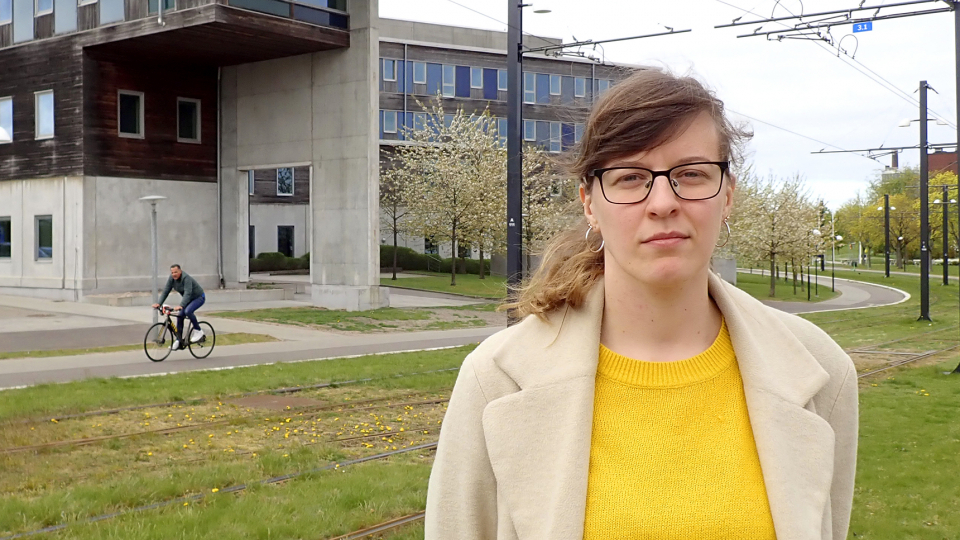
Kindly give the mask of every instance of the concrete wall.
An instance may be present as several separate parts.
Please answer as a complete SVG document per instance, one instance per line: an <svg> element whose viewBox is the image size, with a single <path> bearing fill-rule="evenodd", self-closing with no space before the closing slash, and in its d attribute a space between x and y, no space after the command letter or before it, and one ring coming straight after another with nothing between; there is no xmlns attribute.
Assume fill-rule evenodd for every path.
<svg viewBox="0 0 960 540"><path fill-rule="evenodd" d="M507 47L507 33L503 32L461 27L392 19L379 19L379 26L381 38L428 43L438 43L452 46L499 50L505 51ZM560 38L543 38L524 35L524 42L532 46L544 46L546 42L561 43Z"/></svg>
<svg viewBox="0 0 960 540"><path fill-rule="evenodd" d="M139 196L160 195L169 197L158 206L160 274L164 279L170 264L178 263L205 287L216 287L218 280L216 261L216 186L209 184L99 177L69 177L65 178L6 181L0 184L0 216L12 218L12 258L0 260L0 293L26 295L75 301L88 294L144 290L151 289L151 242L149 205L138 201ZM39 260L35 257L36 237L35 218L41 214L53 217L53 258Z"/></svg>
<svg viewBox="0 0 960 540"><path fill-rule="evenodd" d="M309 235L309 219L310 209L309 205L265 204L251 204L250 209L250 225L255 226L255 254L278 251L278 241L277 226L294 226L294 257L300 257L310 250Z"/></svg>
<svg viewBox="0 0 960 540"><path fill-rule="evenodd" d="M223 179L224 274L228 282L245 279L244 263L248 248L244 208L247 177L239 172L252 169L307 165L312 167L310 187L312 196L308 225L313 231L310 242L313 303L329 308L368 309L388 304L386 293L379 290L378 113L379 107L378 82L379 35L377 28L378 1L348 3L351 20L351 47L223 69L221 82L222 126L221 172Z"/></svg>

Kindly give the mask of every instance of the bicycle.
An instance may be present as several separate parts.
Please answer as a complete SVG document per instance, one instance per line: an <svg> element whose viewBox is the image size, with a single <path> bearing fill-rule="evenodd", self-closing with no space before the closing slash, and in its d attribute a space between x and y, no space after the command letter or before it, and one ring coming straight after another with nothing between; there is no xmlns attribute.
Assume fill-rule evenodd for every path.
<svg viewBox="0 0 960 540"><path fill-rule="evenodd" d="M166 319L151 326L144 339L144 349L147 356L152 362L160 362L166 359L173 350L173 345L176 340L176 323L171 316L175 312L171 306L165 305L156 308ZM198 321L198 326L203 332L204 336L195 342L190 341L190 337L195 328L187 318L188 326L181 340L180 350L187 348L195 358L200 359L208 357L212 352L215 346L216 336L214 329L211 324L205 321Z"/></svg>

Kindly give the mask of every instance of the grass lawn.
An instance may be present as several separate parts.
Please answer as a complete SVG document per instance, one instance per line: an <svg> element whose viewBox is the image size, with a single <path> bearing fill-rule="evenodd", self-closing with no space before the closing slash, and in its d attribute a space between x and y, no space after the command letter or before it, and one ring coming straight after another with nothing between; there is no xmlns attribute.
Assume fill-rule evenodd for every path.
<svg viewBox="0 0 960 540"><path fill-rule="evenodd" d="M423 277L409 278L399 278L395 281L389 278L381 278L380 282L382 286L392 286L465 295L475 297L494 299L504 299L506 294L506 278L502 276L488 275L481 280L478 275L470 274L456 274L456 286L450 286L450 273L426 272L413 272Z"/></svg>
<svg viewBox="0 0 960 540"><path fill-rule="evenodd" d="M69 356L137 350L142 350L143 342L137 344L92 348L51 350L29 351L0 353L0 360L19 358L40 358L62 356ZM260 334L235 333L217 334L216 339L216 346L221 346L278 341L271 336Z"/></svg>
<svg viewBox="0 0 960 540"><path fill-rule="evenodd" d="M799 279L797 284L796 293L794 293L792 278L788 281L781 279L776 281L776 294L773 298L769 296L769 290L770 278L769 273L765 276L758 274L738 272L737 277L737 287L758 299L768 299L782 301L794 301L807 302L806 282L801 286ZM832 298L837 295L828 288L821 285L817 290L818 296L811 292L811 302L818 302ZM811 288L815 285L811 279Z"/></svg>

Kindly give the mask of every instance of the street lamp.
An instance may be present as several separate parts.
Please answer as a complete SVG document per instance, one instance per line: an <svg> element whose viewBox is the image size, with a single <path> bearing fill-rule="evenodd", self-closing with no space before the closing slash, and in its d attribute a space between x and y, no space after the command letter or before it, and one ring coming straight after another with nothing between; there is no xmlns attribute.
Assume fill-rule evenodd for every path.
<svg viewBox="0 0 960 540"><path fill-rule="evenodd" d="M157 214L157 203L167 198L163 196L152 195L139 198L141 202L149 203L151 207L151 216L152 262L153 297L153 304L158 303L159 288L158 279L158 237ZM158 314L157 310L153 310L152 319L155 325L158 321Z"/></svg>
<svg viewBox="0 0 960 540"><path fill-rule="evenodd" d="M943 285L947 286L949 282L948 271L948 228L949 224L948 219L948 204L956 204L956 199L951 199L947 202L948 192L948 185L942 185L942 193L943 199L935 199L932 204L942 205L942 234L943 240L942 244L943 254Z"/></svg>

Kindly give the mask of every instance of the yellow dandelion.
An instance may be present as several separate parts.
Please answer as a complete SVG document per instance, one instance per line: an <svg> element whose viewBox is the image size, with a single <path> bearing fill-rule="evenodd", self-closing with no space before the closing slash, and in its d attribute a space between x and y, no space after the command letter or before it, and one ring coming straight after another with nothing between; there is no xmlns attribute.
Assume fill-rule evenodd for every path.
<svg viewBox="0 0 960 540"><path fill-rule="evenodd" d="M218 488L214 488L210 491L213 493L217 493L219 490Z"/></svg>
<svg viewBox="0 0 960 540"><path fill-rule="evenodd" d="M153 455L152 452L148 452L147 455L147 456L151 456Z"/></svg>
<svg viewBox="0 0 960 540"><path fill-rule="evenodd" d="M188 506L189 504L188 502L184 502L183 505L184 506Z"/></svg>
<svg viewBox="0 0 960 540"><path fill-rule="evenodd" d="M52 418L51 421L53 423L58 423L58 420L54 418Z"/></svg>

